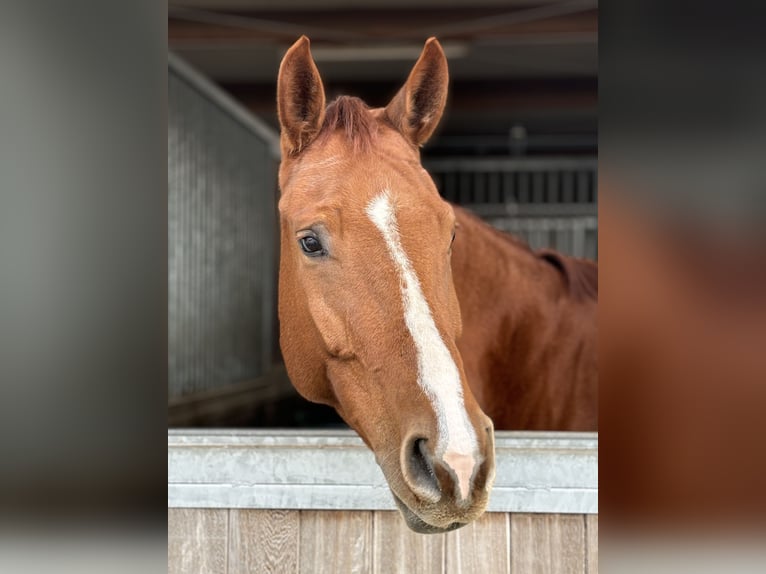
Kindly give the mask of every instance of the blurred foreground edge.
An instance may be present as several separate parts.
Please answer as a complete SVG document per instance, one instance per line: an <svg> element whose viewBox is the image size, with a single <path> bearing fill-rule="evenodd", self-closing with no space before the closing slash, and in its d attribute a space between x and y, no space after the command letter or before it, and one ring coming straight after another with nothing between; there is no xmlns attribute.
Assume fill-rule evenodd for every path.
<svg viewBox="0 0 766 574"><path fill-rule="evenodd" d="M671 530L688 533L717 534L762 528L766 519L766 409L766 270L763 243L745 228L733 234L665 210L634 185L607 173L601 179L599 252L601 293L600 304L600 504L603 531L615 534L622 532L643 533Z"/></svg>

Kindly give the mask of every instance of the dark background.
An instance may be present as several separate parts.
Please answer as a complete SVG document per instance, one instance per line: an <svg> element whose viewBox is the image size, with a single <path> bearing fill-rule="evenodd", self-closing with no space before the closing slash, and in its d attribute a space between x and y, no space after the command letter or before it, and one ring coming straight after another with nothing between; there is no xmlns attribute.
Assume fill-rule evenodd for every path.
<svg viewBox="0 0 766 574"><path fill-rule="evenodd" d="M275 89L278 66L284 51L302 34L308 35L329 99L341 94L358 95L374 107L385 106L405 79L426 38L437 35L444 47L450 64L451 87L448 112L435 139L426 147L426 156L524 153L531 154L595 154L597 147L598 5L596 1L550 2L543 0L448 0L415 0L406 2L374 0L285 1L251 0L188 0L169 3L168 47L222 86L250 110L276 128ZM527 132L523 142L511 141L511 127Z"/></svg>

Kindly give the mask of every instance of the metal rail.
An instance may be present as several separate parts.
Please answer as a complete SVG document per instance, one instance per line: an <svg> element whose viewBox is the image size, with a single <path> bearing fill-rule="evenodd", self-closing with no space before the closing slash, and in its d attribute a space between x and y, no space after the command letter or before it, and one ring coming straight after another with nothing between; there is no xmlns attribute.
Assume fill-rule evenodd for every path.
<svg viewBox="0 0 766 574"><path fill-rule="evenodd" d="M323 431L239 430L225 431L176 430L168 432L168 508L262 508L353 510L392 510L396 508L389 489L372 453L354 432L339 430ZM489 506L489 511L592 514L598 513L598 442L597 433L496 432L497 475Z"/></svg>

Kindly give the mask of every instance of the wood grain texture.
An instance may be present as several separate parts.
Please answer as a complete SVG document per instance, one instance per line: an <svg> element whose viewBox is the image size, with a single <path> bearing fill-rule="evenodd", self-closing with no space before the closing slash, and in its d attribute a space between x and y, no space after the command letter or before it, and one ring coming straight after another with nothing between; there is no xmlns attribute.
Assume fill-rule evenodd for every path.
<svg viewBox="0 0 766 574"><path fill-rule="evenodd" d="M296 574L298 570L299 538L299 511L277 510L243 510L231 509L230 513L229 534L229 574L247 574L255 572L266 574Z"/></svg>
<svg viewBox="0 0 766 574"><path fill-rule="evenodd" d="M423 535L412 532L396 511L343 511L211 509L168 509L168 574L206 573L217 574L271 573L276 574L374 573L379 574L509 573L518 574L598 574L598 515L487 513L477 521L451 533L436 535Z"/></svg>
<svg viewBox="0 0 766 574"><path fill-rule="evenodd" d="M398 511L375 511L374 516L374 539L373 573L378 574L442 574L444 569L445 535L426 535L418 534L409 529Z"/></svg>
<svg viewBox="0 0 766 574"><path fill-rule="evenodd" d="M576 574L585 572L585 519L583 515L545 514L512 514L511 519L511 571L515 574Z"/></svg>
<svg viewBox="0 0 766 574"><path fill-rule="evenodd" d="M510 531L508 513L485 513L481 518L470 524L445 535L446 549L445 571L449 574L456 573L507 574L510 572Z"/></svg>
<svg viewBox="0 0 766 574"><path fill-rule="evenodd" d="M587 574L598 574L598 515L594 514L585 515L586 540Z"/></svg>
<svg viewBox="0 0 766 574"><path fill-rule="evenodd" d="M227 562L228 509L168 509L168 574L186 574L192 572L202 574L226 574Z"/></svg>
<svg viewBox="0 0 766 574"><path fill-rule="evenodd" d="M368 574L372 569L372 511L300 511L300 543L299 572L303 574L320 574L341 572L351 574Z"/></svg>

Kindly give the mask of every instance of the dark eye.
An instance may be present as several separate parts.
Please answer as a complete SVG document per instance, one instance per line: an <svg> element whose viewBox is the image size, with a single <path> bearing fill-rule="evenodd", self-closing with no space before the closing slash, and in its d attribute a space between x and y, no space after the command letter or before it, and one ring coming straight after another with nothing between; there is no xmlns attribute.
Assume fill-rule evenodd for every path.
<svg viewBox="0 0 766 574"><path fill-rule="evenodd" d="M299 239L299 243L303 252L309 256L318 256L324 254L324 250L321 243L317 237L311 236L307 236Z"/></svg>
<svg viewBox="0 0 766 574"><path fill-rule="evenodd" d="M452 236L450 245L450 249L451 249L455 239L456 232L453 229Z"/></svg>

